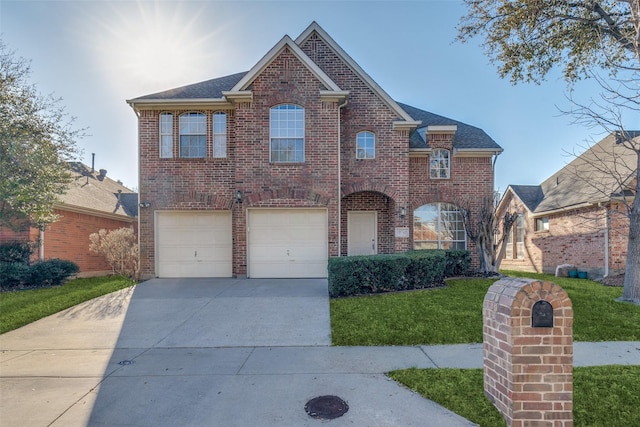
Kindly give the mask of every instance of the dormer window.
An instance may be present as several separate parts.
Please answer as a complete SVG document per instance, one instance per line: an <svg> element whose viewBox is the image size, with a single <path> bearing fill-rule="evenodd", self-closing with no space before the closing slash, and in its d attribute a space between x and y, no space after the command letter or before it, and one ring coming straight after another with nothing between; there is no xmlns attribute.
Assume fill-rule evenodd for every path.
<svg viewBox="0 0 640 427"><path fill-rule="evenodd" d="M446 149L439 148L437 149L433 149L430 156L430 175L431 179L446 179L450 178L450 151Z"/></svg>
<svg viewBox="0 0 640 427"><path fill-rule="evenodd" d="M371 159L375 158L375 134L367 131L363 131L358 133L356 137L356 159Z"/></svg>

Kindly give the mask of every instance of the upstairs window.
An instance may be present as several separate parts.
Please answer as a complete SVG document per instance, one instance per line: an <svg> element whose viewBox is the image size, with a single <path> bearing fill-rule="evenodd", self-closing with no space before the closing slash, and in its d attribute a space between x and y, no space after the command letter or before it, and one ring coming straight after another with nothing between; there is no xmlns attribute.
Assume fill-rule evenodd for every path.
<svg viewBox="0 0 640 427"><path fill-rule="evenodd" d="M430 156L430 177L433 179L446 179L450 178L450 151L445 149L433 149Z"/></svg>
<svg viewBox="0 0 640 427"><path fill-rule="evenodd" d="M356 137L356 159L371 159L375 158L375 136L372 132L364 131L358 133Z"/></svg>
<svg viewBox="0 0 640 427"><path fill-rule="evenodd" d="M297 105L289 104L282 104L270 109L270 161L275 163L296 162L304 162L304 138L305 134L304 115L304 108Z"/></svg>
<svg viewBox="0 0 640 427"><path fill-rule="evenodd" d="M180 157L185 158L202 158L206 157L206 114L193 112L182 114L179 119L180 139Z"/></svg>
<svg viewBox="0 0 640 427"><path fill-rule="evenodd" d="M413 231L414 249L466 249L466 235L463 217L461 211L454 205L446 203L434 203L421 206L413 212Z"/></svg>
<svg viewBox="0 0 640 427"><path fill-rule="evenodd" d="M227 117L226 113L222 112L217 112L213 114L212 123L213 121L213 158L226 158L227 156L226 152L227 132Z"/></svg>
<svg viewBox="0 0 640 427"><path fill-rule="evenodd" d="M160 158L173 158L173 114L169 113L160 113L159 136L159 154Z"/></svg>

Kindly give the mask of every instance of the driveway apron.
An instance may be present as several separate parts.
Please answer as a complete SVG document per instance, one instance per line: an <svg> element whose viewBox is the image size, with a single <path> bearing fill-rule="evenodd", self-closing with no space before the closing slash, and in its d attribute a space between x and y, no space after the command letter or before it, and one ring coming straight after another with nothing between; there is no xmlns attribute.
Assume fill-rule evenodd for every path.
<svg viewBox="0 0 640 427"><path fill-rule="evenodd" d="M473 424L395 383L384 375L388 370L411 367L436 367L421 347L331 347L328 291L326 279L156 279L82 304L0 336L0 426L21 426L315 426L330 424L336 426L467 426ZM327 421L313 418L304 411L305 403L316 396L337 395L348 403L349 409L342 417Z"/></svg>

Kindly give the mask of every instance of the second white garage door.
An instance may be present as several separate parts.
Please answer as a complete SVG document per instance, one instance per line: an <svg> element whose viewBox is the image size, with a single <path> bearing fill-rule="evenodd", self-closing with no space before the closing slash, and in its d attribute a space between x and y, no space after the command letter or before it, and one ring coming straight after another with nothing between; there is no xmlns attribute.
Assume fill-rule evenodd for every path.
<svg viewBox="0 0 640 427"><path fill-rule="evenodd" d="M156 218L157 258L157 277L232 277L232 221L230 212L158 212Z"/></svg>
<svg viewBox="0 0 640 427"><path fill-rule="evenodd" d="M323 209L250 209L248 215L249 277L256 278L322 278L327 277L327 263L328 259L327 238L327 211Z"/></svg>

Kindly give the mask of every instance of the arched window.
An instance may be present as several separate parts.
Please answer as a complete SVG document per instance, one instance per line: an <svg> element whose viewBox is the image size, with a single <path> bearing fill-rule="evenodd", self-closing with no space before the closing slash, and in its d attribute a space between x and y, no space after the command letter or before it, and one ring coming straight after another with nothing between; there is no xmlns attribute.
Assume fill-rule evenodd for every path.
<svg viewBox="0 0 640 427"><path fill-rule="evenodd" d="M227 117L226 113L222 112L217 112L213 114L212 123L213 121L213 158L226 158L227 128Z"/></svg>
<svg viewBox="0 0 640 427"><path fill-rule="evenodd" d="M462 214L458 208L454 205L446 203L434 203L421 206L413 212L414 222L413 237L414 245L414 249L466 249L466 236Z"/></svg>
<svg viewBox="0 0 640 427"><path fill-rule="evenodd" d="M446 179L450 178L450 151L446 149L433 149L430 155L430 177L433 179Z"/></svg>
<svg viewBox="0 0 640 427"><path fill-rule="evenodd" d="M283 104L270 108L270 162L304 162L305 120L303 107L292 104Z"/></svg>
<svg viewBox="0 0 640 427"><path fill-rule="evenodd" d="M201 158L206 157L206 116L202 113L191 112L180 115L179 121L180 137L180 157L187 158Z"/></svg>
<svg viewBox="0 0 640 427"><path fill-rule="evenodd" d="M173 158L173 114L169 113L160 113L159 132L159 158Z"/></svg>
<svg viewBox="0 0 640 427"><path fill-rule="evenodd" d="M357 134L356 139L356 159L370 159L375 158L375 136L372 132L366 131L362 131Z"/></svg>

